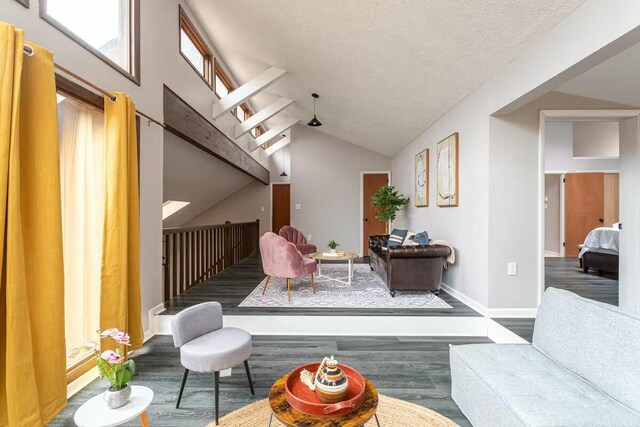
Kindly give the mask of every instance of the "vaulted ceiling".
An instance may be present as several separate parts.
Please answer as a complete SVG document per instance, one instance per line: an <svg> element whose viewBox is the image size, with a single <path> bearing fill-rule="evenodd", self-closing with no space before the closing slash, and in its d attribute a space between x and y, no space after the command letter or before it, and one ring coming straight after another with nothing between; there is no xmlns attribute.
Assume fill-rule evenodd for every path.
<svg viewBox="0 0 640 427"><path fill-rule="evenodd" d="M288 115L299 118L306 123L312 116L312 92L319 92L318 117L324 124L319 130L386 155L393 155L459 102L469 95L585 0L321 0L188 0L189 5L221 55L224 63L240 83L244 83L271 66L287 69L288 75L251 100L255 108L262 108L282 95L296 100L292 106L271 120L272 125Z"/></svg>

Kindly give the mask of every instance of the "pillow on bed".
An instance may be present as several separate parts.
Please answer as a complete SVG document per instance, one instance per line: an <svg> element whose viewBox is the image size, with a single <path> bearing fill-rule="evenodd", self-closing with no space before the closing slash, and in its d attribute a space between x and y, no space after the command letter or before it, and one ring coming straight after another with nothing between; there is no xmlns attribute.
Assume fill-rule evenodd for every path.
<svg viewBox="0 0 640 427"><path fill-rule="evenodd" d="M388 241L388 245L389 247L394 246L400 246L402 245L407 234L407 230L405 229L393 229L389 237Z"/></svg>

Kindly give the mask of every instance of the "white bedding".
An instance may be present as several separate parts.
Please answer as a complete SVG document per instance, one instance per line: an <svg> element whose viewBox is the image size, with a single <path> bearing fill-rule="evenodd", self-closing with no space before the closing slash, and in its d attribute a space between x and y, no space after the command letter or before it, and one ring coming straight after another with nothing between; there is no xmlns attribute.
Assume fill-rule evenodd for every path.
<svg viewBox="0 0 640 427"><path fill-rule="evenodd" d="M589 233L584 242L582 249L579 254L579 258L582 258L585 252L596 252L617 255L619 254L619 228L600 227L593 230Z"/></svg>

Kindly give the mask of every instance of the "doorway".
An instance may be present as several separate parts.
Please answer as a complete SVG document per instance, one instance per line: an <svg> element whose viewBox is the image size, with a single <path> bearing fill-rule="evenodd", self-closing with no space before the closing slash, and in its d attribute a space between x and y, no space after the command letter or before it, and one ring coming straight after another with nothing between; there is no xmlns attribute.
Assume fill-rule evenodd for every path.
<svg viewBox="0 0 640 427"><path fill-rule="evenodd" d="M371 197L382 187L389 184L389 172L362 172L361 175L362 201L361 199L362 223L361 235L362 237L362 248L361 252L363 256L368 256L368 242L369 236L387 234L388 230L388 225L376 218L378 211L371 203Z"/></svg>
<svg viewBox="0 0 640 427"><path fill-rule="evenodd" d="M272 225L271 230L277 234L282 227L286 225L290 225L290 184L286 183L287 184L272 183Z"/></svg>
<svg viewBox="0 0 640 427"><path fill-rule="evenodd" d="M637 311L640 306L640 288L637 284L640 270L635 254L640 250L640 240L635 237L640 224L638 191L640 164L638 160L640 151L639 110L543 110L540 114L540 125L539 164L540 168L539 197L539 298L549 286L565 288L588 298L619 306L630 311ZM580 267L580 259L568 257L578 251L578 242L585 239L579 236L571 243L571 229L565 230L565 240L566 258L544 258L548 254L546 241L548 216L546 211L548 207L547 186L548 174L560 174L565 180L562 186L565 198L585 200L594 208L579 213L563 212L561 221L567 229L573 226L574 218L584 217L585 229L581 233L589 233L602 227L618 229L619 247L615 252L616 262L606 268L618 267L619 274L609 274L603 265L601 254L612 255L605 247L593 249L589 243L589 249L596 253L599 266L590 265L589 273L584 273ZM595 123L600 125L604 122L614 123L616 130L616 154L577 153L576 140L580 140L581 148L598 148L599 144L589 143L598 132L581 132L580 128L591 130ZM561 124L558 122L571 122L573 127L573 145L561 150L555 149L551 144L548 126ZM573 165L579 164L580 168L573 168L560 164L550 162L549 154L564 151L572 158ZM555 267L557 275L555 283L549 280L548 267ZM616 161L613 165L596 166L593 161ZM590 194L594 188L602 188L603 195L596 197ZM618 222L625 227L610 227ZM561 204L565 210L570 201ZM571 195L572 190L583 196ZM580 180L591 180L588 185ZM591 231L584 231L592 227Z"/></svg>

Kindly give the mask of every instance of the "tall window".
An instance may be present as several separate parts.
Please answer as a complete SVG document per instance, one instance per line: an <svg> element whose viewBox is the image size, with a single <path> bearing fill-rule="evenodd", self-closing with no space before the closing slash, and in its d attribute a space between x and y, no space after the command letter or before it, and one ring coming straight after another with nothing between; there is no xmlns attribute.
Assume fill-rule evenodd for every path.
<svg viewBox="0 0 640 427"><path fill-rule="evenodd" d="M218 98L222 98L232 92L235 88L230 79L224 71L216 61L215 68L215 83L214 90Z"/></svg>
<svg viewBox="0 0 640 427"><path fill-rule="evenodd" d="M138 31L139 15L138 0L40 0L40 13L41 17L135 82L139 84L139 42Z"/></svg>
<svg viewBox="0 0 640 427"><path fill-rule="evenodd" d="M179 10L180 29L179 48L181 54L194 69L203 79L209 87L212 87L212 68L213 56L211 52L200 35L197 30L180 5Z"/></svg>
<svg viewBox="0 0 640 427"><path fill-rule="evenodd" d="M99 344L96 332L99 328L101 270L105 190L104 176L104 114L93 107L66 96L58 94L58 105L59 136L62 208L63 222L63 245L65 288L65 325L67 352L67 370L71 372L91 362L93 352Z"/></svg>

